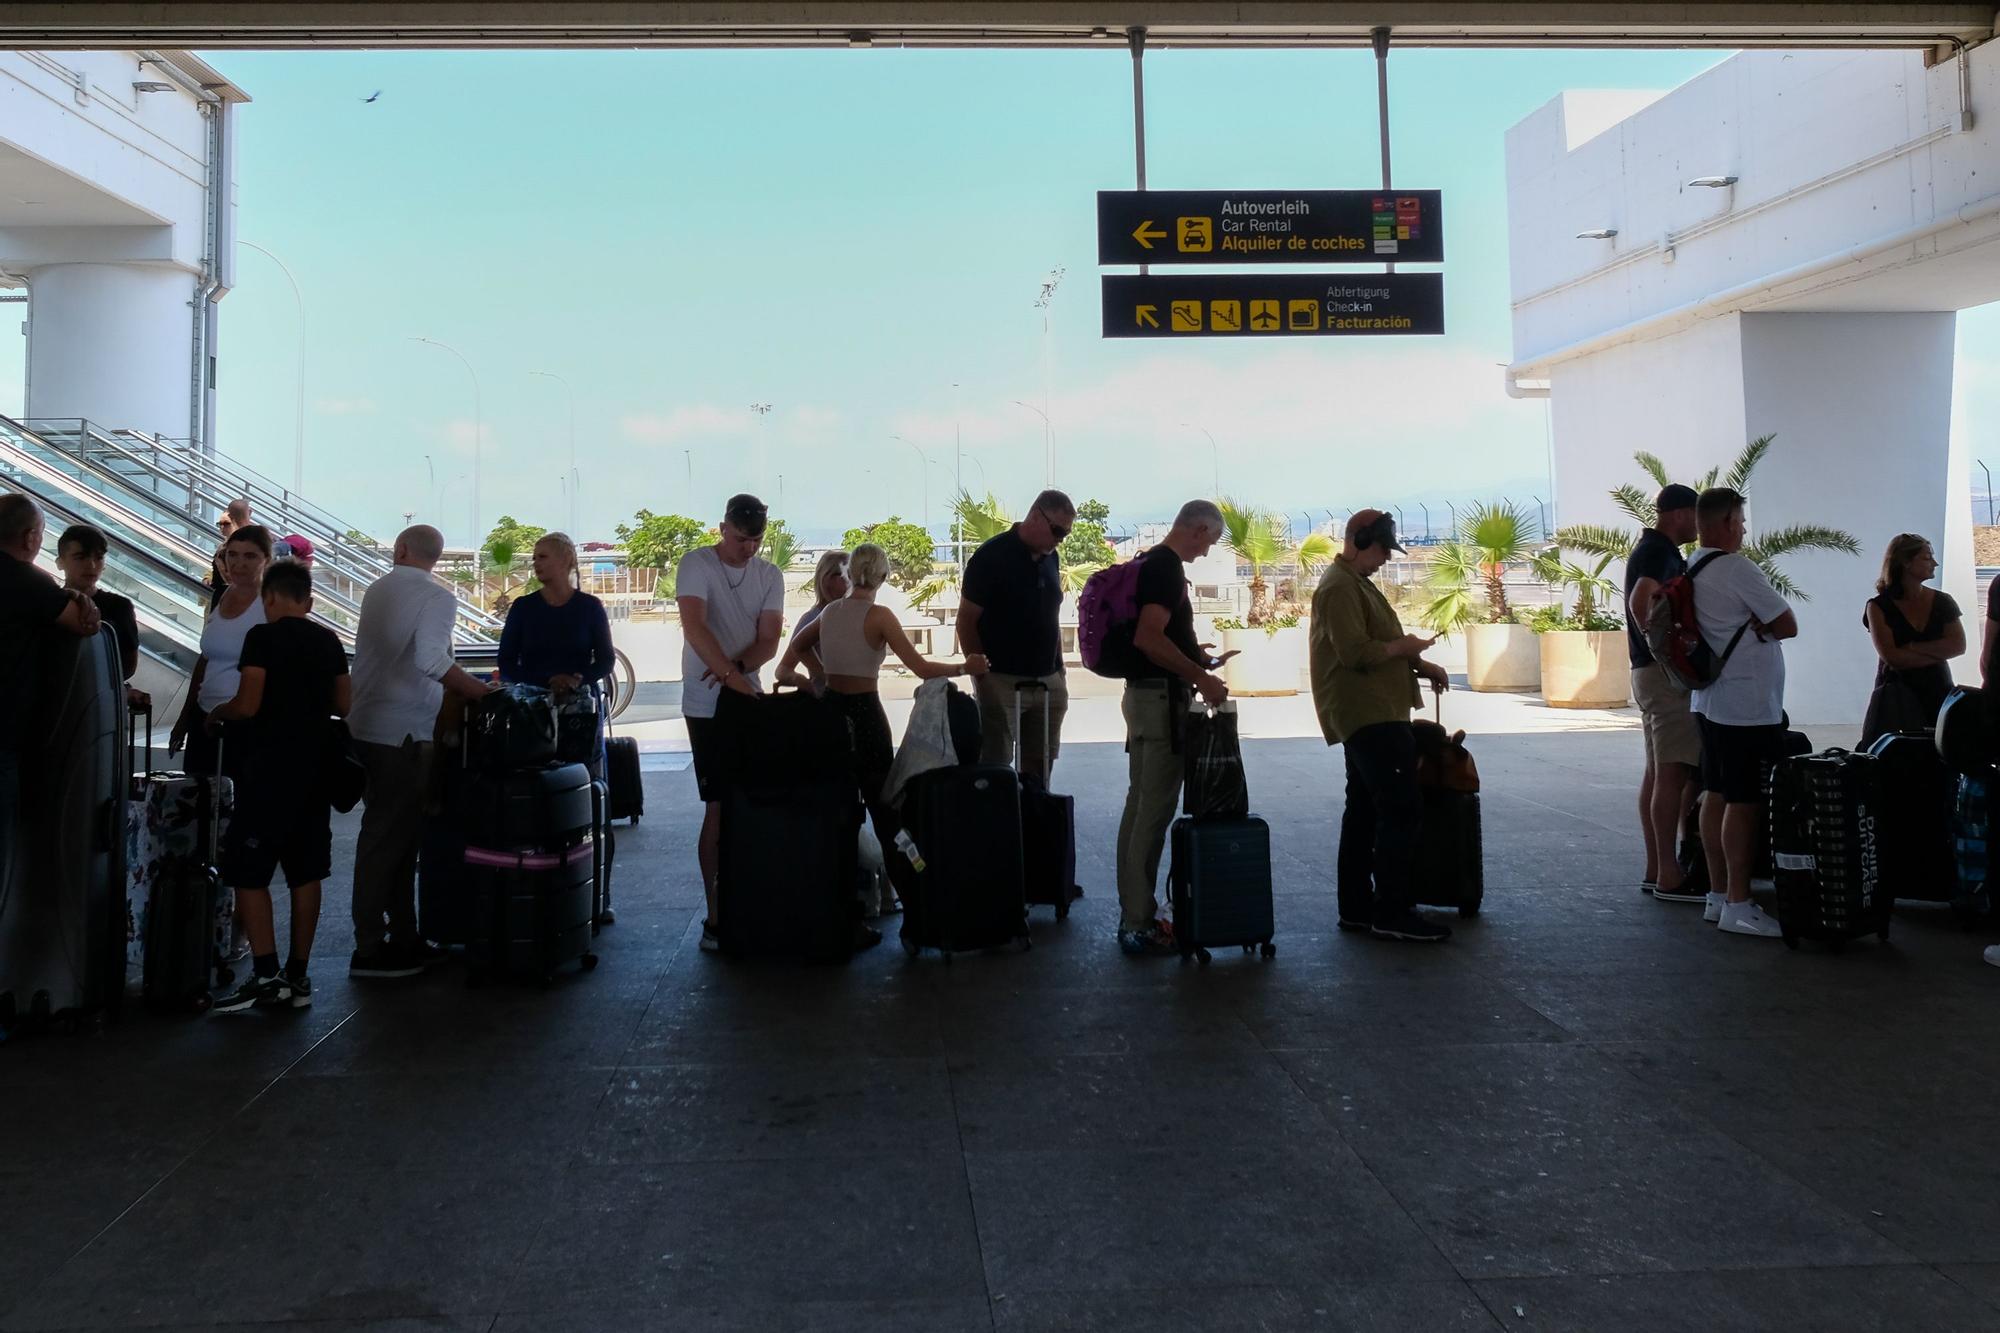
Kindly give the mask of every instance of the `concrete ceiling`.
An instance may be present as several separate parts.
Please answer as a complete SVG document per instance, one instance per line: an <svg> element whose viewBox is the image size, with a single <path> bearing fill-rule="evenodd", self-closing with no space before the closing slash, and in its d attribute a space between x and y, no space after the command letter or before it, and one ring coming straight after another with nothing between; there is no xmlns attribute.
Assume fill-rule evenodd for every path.
<svg viewBox="0 0 2000 1333"><path fill-rule="evenodd" d="M162 220L143 210L107 194L83 180L0 142L0 228L47 226L97 226L158 225Z"/></svg>
<svg viewBox="0 0 2000 1333"><path fill-rule="evenodd" d="M748 46L1121 46L1129 26L1144 26L1153 45L1365 46L1372 27L1390 26L1398 44L1444 46L1710 46L1979 43L1995 35L1995 3L1603 3L1593 0L1128 0L493 0L9 0L0 4L0 47L53 48Z"/></svg>

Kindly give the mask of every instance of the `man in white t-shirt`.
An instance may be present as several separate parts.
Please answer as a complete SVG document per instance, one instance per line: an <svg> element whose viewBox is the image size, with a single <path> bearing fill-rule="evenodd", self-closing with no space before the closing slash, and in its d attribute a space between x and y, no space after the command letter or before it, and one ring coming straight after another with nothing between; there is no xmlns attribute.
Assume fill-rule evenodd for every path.
<svg viewBox="0 0 2000 1333"><path fill-rule="evenodd" d="M684 555L676 570L676 594L684 640L682 659L682 712L688 730L698 791L706 809L697 848L708 908L700 948L710 951L719 948L714 929L717 916L716 884L720 838L720 794L717 789L715 717L719 695L724 688L751 695L762 693L761 666L775 656L782 628L783 576L774 564L757 557L767 522L767 508L754 496L739 493L728 501L716 545Z"/></svg>
<svg viewBox="0 0 2000 1333"><path fill-rule="evenodd" d="M1691 707L1702 732L1702 837L1712 884L1704 917L1729 933L1778 938L1781 927L1751 900L1750 887L1757 824L1762 815L1762 762L1774 756L1786 728L1784 710L1785 665L1780 641L1798 635L1796 616L1757 566L1740 553L1746 531L1744 496L1729 487L1704 490L1696 505L1700 547L1689 557L1696 617L1703 638L1722 663L1714 682L1692 693ZM1714 877L1716 866L1726 869L1721 880Z"/></svg>

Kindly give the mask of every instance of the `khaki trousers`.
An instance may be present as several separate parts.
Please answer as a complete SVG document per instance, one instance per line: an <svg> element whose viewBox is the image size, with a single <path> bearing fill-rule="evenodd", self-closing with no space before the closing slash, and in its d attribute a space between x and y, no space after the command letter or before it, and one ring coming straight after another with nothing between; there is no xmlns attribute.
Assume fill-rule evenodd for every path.
<svg viewBox="0 0 2000 1333"><path fill-rule="evenodd" d="M1128 682L1121 706L1126 724L1129 785L1116 848L1116 873L1121 912L1121 929L1141 929L1160 916L1156 888L1166 837L1176 812L1184 776L1184 760L1174 743L1173 692L1164 681Z"/></svg>

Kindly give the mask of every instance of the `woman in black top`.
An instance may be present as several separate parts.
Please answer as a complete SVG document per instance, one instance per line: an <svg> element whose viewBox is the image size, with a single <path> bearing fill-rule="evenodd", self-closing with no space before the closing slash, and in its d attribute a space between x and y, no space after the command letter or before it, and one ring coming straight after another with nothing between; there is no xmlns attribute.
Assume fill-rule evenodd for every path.
<svg viewBox="0 0 2000 1333"><path fill-rule="evenodd" d="M1914 533L1895 536L1886 550L1876 596L1867 603L1864 619L1880 661L1864 723L1861 744L1864 749L1886 732L1930 729L1954 683L1947 662L1965 653L1966 641L1960 609L1950 595L1924 585L1938 570L1929 540Z"/></svg>

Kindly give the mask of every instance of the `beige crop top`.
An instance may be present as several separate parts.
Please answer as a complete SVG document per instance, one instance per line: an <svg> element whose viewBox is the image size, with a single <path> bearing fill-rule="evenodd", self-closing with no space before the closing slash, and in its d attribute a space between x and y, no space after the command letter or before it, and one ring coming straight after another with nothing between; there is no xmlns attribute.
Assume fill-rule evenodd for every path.
<svg viewBox="0 0 2000 1333"><path fill-rule="evenodd" d="M822 666L829 675L870 678L878 674L887 652L886 643L879 647L870 647L866 640L864 627L868 613L874 609L874 602L849 598L827 604L816 622L820 625L819 649Z"/></svg>

